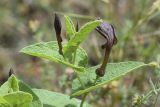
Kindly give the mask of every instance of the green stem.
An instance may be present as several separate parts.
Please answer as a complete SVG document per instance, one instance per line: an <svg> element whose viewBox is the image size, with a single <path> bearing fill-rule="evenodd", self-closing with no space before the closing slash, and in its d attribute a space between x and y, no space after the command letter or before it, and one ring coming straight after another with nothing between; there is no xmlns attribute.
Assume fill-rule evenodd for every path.
<svg viewBox="0 0 160 107"><path fill-rule="evenodd" d="M73 60L73 64L75 64L76 54L76 50L74 53Z"/></svg>
<svg viewBox="0 0 160 107"><path fill-rule="evenodd" d="M85 93L83 96L82 100L81 101L80 107L83 107L84 102L88 93ZM76 73L77 75L77 77L82 87L85 88L85 86L80 78L78 73ZM73 58L73 62L71 63L75 64L76 55L76 51L75 50Z"/></svg>
<svg viewBox="0 0 160 107"><path fill-rule="evenodd" d="M83 97L81 101L80 107L83 107L83 105L87 95L89 94L87 93L86 92L83 96Z"/></svg>
<svg viewBox="0 0 160 107"><path fill-rule="evenodd" d="M83 83L78 74L77 72L77 77L80 83L83 88L85 87Z"/></svg>
<svg viewBox="0 0 160 107"><path fill-rule="evenodd" d="M85 93L83 96L82 100L81 101L80 107L83 107L83 104L88 93ZM78 74L77 72L77 77L82 87L85 88L85 87Z"/></svg>
<svg viewBox="0 0 160 107"><path fill-rule="evenodd" d="M95 80L94 83L95 84L99 78L99 76L97 75Z"/></svg>
<svg viewBox="0 0 160 107"><path fill-rule="evenodd" d="M77 77L82 87L84 88L84 85L80 78L78 73L76 72ZM75 50L73 58L72 63L75 64L76 52ZM74 71L75 71L75 70L74 69Z"/></svg>
<svg viewBox="0 0 160 107"><path fill-rule="evenodd" d="M83 107L83 104L88 93L85 93L83 96L82 100L81 101L80 107ZM82 87L85 88L85 87L78 74L77 72L77 77Z"/></svg>

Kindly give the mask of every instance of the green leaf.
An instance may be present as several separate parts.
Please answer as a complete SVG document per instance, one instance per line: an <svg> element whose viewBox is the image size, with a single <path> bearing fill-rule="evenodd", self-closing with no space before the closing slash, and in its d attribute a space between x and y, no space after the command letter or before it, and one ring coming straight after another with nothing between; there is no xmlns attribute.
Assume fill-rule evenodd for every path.
<svg viewBox="0 0 160 107"><path fill-rule="evenodd" d="M9 80L5 82L0 88L0 96L5 95L9 93L19 91L18 81L16 77L13 75L12 75L7 79Z"/></svg>
<svg viewBox="0 0 160 107"><path fill-rule="evenodd" d="M96 21L92 21L87 23L83 26L81 27L79 31L75 33L75 35L67 44L64 48L64 52L66 56L69 56L76 51L76 50L80 44L81 43L87 38L90 32L94 30L97 26L101 24L102 20L94 20Z"/></svg>
<svg viewBox="0 0 160 107"><path fill-rule="evenodd" d="M14 92L19 91L18 80L14 75L11 75L8 80L8 84L9 86L13 91Z"/></svg>
<svg viewBox="0 0 160 107"><path fill-rule="evenodd" d="M63 56L58 53L58 45L56 41L53 41L49 42L45 42L39 43L25 47L19 52L21 52L34 56L41 57L39 58L44 58L58 63L63 64L72 68L73 68L78 71L83 71L85 66L86 66L87 62L87 56L85 52L82 48L78 48L77 53L76 62L78 62L74 65L64 60Z"/></svg>
<svg viewBox="0 0 160 107"><path fill-rule="evenodd" d="M0 107L13 107L2 97L0 97Z"/></svg>
<svg viewBox="0 0 160 107"><path fill-rule="evenodd" d="M0 88L0 96L8 94L8 93L11 89L8 84L8 81L6 81Z"/></svg>
<svg viewBox="0 0 160 107"><path fill-rule="evenodd" d="M16 96L15 93L16 92L18 92L17 97L18 95L22 95L24 94L20 92L24 91L22 92L28 92L25 94L29 94L33 96L33 100L30 104L28 103L27 102L27 106L25 103L23 107L39 107L43 107L43 106L37 95L31 90L29 86L28 86L24 83L21 81L17 80L17 78L13 75L9 77L8 81L5 82L0 88L0 96L7 96L11 96L13 99L13 97L14 96ZM2 104L1 100L2 101L1 97L0 98L0 105L3 105L3 107L9 107L11 106L7 106L3 104ZM20 102L18 103L22 103L24 102L23 100L19 100ZM17 100L14 102L18 102ZM8 97L6 98L8 99ZM6 101L8 102L8 100ZM12 95L13 92L13 95ZM4 98L3 99L4 101ZM28 105L29 104L29 106Z"/></svg>
<svg viewBox="0 0 160 107"><path fill-rule="evenodd" d="M43 107L43 106L39 98L32 90L28 85L21 81L19 81L19 90L25 92L30 93L32 95L33 99L31 104L30 107Z"/></svg>
<svg viewBox="0 0 160 107"><path fill-rule="evenodd" d="M80 78L85 85L85 88L82 88L78 80L76 79L74 80L72 85L73 93L71 96L72 97L78 96L82 94L86 93L101 87L106 84L110 83L112 81L124 76L129 73L136 70L136 69L146 66L151 66L150 64L146 64L142 62L129 61L129 62L112 63L109 63L107 66L105 75L97 80L97 81L95 84L94 82L96 78L96 76L95 72L98 67L99 69L99 66L97 66L86 69L86 72L82 73L80 76Z"/></svg>
<svg viewBox="0 0 160 107"><path fill-rule="evenodd" d="M32 101L32 99L33 99L31 94L20 91L16 92L13 92L3 96L3 100L4 98L8 103L12 105L12 107L29 107Z"/></svg>
<svg viewBox="0 0 160 107"><path fill-rule="evenodd" d="M80 103L80 100L74 98L72 99L69 98L71 97L60 93L53 92L41 89L33 89L33 90L39 97L43 104L43 107L79 107ZM83 107L89 107L91 106L86 103L85 102Z"/></svg>
<svg viewBox="0 0 160 107"><path fill-rule="evenodd" d="M66 30L67 36L69 39L73 36L76 32L74 25L71 19L69 19L71 18L65 15L64 17L65 17Z"/></svg>

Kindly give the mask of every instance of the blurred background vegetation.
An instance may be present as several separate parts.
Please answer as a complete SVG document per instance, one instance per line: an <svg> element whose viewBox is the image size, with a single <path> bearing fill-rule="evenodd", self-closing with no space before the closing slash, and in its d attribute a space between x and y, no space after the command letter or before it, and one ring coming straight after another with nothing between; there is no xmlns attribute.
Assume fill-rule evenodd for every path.
<svg viewBox="0 0 160 107"><path fill-rule="evenodd" d="M65 42L65 28L63 15L69 15L74 21L76 25L77 20L80 26L89 21L100 17L104 20L109 22L114 25L119 43L113 48L110 59L110 62L117 62L131 60L148 62L156 61L160 63L160 0L0 0L0 85L8 78L8 73L10 68L13 68L18 77L32 86L36 88L43 88L67 94L71 94L71 82L74 77L72 69L60 65L46 60L21 54L18 50L28 45L38 42L55 40L55 32L53 29L54 12L60 15L63 25L63 38ZM155 73L153 69L140 69L139 71L130 74L119 80L114 81L110 84L105 86L101 89L95 91L89 95L87 100L96 107L131 107L135 95L144 94L153 88L149 80L152 80L156 87L159 87L160 70L157 69ZM87 51L89 58L89 65L91 66L99 64L102 60L104 51L100 48L103 43L103 39L97 32L93 31L86 41L81 46ZM151 98L144 107L160 107L160 100L159 93Z"/></svg>

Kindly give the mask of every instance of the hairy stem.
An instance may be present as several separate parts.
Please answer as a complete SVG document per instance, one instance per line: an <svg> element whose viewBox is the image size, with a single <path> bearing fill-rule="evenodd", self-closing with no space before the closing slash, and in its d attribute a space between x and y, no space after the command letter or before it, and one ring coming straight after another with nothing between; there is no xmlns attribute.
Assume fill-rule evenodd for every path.
<svg viewBox="0 0 160 107"><path fill-rule="evenodd" d="M83 96L82 100L81 101L80 107L83 107L84 102L86 97L88 93L85 93ZM85 88L85 87L81 79L80 78L78 73L76 73L77 77L77 78L79 81L82 87ZM76 51L75 50L73 58L73 62L71 63L75 64L76 55Z"/></svg>
<svg viewBox="0 0 160 107"><path fill-rule="evenodd" d="M87 95L89 94L87 93L86 92L83 96L83 97L81 101L80 107L83 107L83 105Z"/></svg>

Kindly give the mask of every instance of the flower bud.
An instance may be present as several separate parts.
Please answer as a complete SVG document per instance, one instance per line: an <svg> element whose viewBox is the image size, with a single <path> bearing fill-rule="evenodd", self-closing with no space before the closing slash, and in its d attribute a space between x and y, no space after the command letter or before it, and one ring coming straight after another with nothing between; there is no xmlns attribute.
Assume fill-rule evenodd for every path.
<svg viewBox="0 0 160 107"><path fill-rule="evenodd" d="M62 27L60 19L58 15L56 14L55 14L54 27L55 27L56 35L59 36L61 35L61 29Z"/></svg>
<svg viewBox="0 0 160 107"><path fill-rule="evenodd" d="M76 32L80 31L79 30L79 24L77 20L76 27Z"/></svg>
<svg viewBox="0 0 160 107"><path fill-rule="evenodd" d="M13 73L14 75L14 72L12 68L10 68L9 74L9 78Z"/></svg>
<svg viewBox="0 0 160 107"><path fill-rule="evenodd" d="M61 44L62 40L61 34L61 30L62 26L61 28L61 23L60 19L56 13L55 15L54 26L56 33L56 37L58 42L59 50L59 54L63 55L62 48L62 42Z"/></svg>

